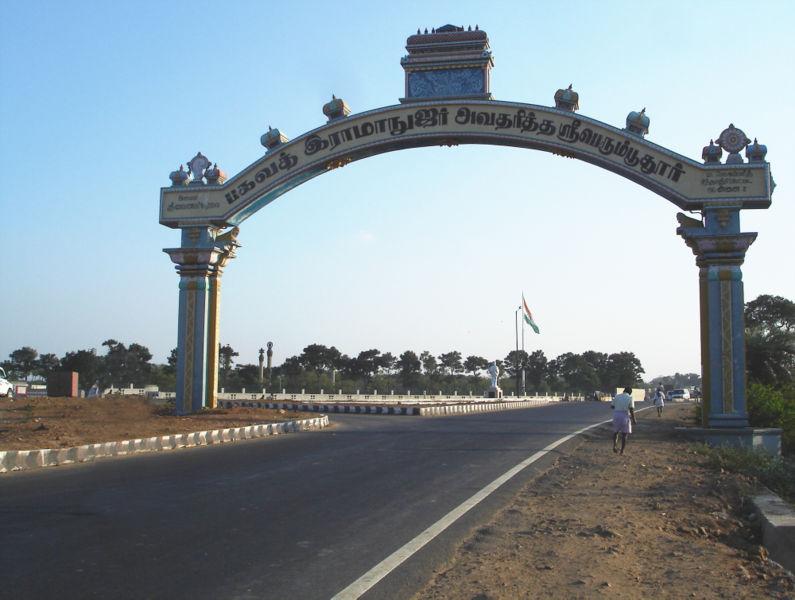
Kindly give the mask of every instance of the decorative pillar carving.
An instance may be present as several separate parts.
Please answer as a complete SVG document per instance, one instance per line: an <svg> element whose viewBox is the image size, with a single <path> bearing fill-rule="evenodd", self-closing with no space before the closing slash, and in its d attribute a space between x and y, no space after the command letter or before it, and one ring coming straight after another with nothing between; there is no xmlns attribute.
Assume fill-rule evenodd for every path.
<svg viewBox="0 0 795 600"><path fill-rule="evenodd" d="M208 319L208 338L207 342L208 354L208 371L206 401L205 406L212 408L217 407L217 400L219 373L219 348L220 342L219 331L220 309L221 277L224 268L228 262L236 256L235 252L239 245L236 240L240 228L235 227L227 232L216 236L215 241L215 247L222 251L215 269L209 274L209 291L210 299Z"/></svg>
<svg viewBox="0 0 795 600"><path fill-rule="evenodd" d="M178 414L185 414L216 405L218 373L218 324L221 274L226 263L235 256L237 228L218 236L218 229L210 227L183 228L182 247L164 250L175 264L180 277L179 316L176 399L176 410Z"/></svg>
<svg viewBox="0 0 795 600"><path fill-rule="evenodd" d="M744 301L741 266L748 248L756 238L757 233L740 233L739 206L729 204L704 209L704 222L691 218L679 213L677 217L680 224L677 232L694 252L699 272L702 385L702 425L711 428L735 428L748 426L746 403Z"/></svg>

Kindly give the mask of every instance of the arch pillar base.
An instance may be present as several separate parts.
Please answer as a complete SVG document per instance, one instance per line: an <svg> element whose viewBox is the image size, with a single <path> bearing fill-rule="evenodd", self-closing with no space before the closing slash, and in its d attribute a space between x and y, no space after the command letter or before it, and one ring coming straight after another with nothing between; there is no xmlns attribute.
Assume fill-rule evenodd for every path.
<svg viewBox="0 0 795 600"><path fill-rule="evenodd" d="M744 301L741 266L748 248L756 238L757 234L739 232L739 209L735 205L704 209L704 223L679 213L680 226L677 231L696 256L696 263L699 268L700 321L702 384L702 425L711 429L748 428L746 395Z"/></svg>
<svg viewBox="0 0 795 600"><path fill-rule="evenodd" d="M216 406L219 362L218 333L221 277L224 266L234 255L238 245L235 241L237 229L218 237L216 228L203 227L183 230L183 247L164 249L174 263L180 277L179 288L178 337L176 396L175 407L177 414L185 414Z"/></svg>

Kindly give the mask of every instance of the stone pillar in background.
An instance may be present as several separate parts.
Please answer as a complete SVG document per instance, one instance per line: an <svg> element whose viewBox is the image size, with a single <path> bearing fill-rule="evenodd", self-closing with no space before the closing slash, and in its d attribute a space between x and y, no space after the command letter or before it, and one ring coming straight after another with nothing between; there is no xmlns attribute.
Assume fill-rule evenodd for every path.
<svg viewBox="0 0 795 600"><path fill-rule="evenodd" d="M218 374L218 324L221 274L226 263L235 256L237 227L220 236L214 227L192 227L182 229L182 247L164 250L175 264L180 277L176 404L177 414L184 414L216 406Z"/></svg>
<svg viewBox="0 0 795 600"><path fill-rule="evenodd" d="M744 299L741 267L747 250L758 234L740 232L739 206L728 204L704 209L704 223L679 213L677 217L680 223L677 232L694 252L699 270L702 385L702 426L712 428L737 428L748 427L746 400Z"/></svg>

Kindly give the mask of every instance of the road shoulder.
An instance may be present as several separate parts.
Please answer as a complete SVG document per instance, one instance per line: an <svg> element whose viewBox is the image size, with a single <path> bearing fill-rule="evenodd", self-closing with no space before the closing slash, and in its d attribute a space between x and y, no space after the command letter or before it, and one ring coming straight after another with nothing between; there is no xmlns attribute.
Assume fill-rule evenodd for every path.
<svg viewBox="0 0 795 600"><path fill-rule="evenodd" d="M703 457L674 435L673 427L686 423L693 409L689 406L668 406L662 419L645 410L623 456L612 453L608 429L602 428L584 434L583 442L571 453L561 457L554 468L523 488L510 504L461 544L447 565L438 569L435 575L414 598L432 599L469 598L489 599L594 597L603 593L620 598L657 597L741 598L770 597L792 598L793 582L785 571L767 559L765 550L759 544L758 531L746 518L752 509L745 499L753 490L753 482L743 476L709 470Z"/></svg>

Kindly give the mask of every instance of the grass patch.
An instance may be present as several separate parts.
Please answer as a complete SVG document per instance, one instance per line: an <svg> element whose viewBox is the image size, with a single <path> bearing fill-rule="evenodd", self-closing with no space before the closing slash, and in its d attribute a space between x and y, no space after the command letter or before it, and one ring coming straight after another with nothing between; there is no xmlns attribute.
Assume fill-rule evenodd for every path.
<svg viewBox="0 0 795 600"><path fill-rule="evenodd" d="M708 466L716 470L722 470L746 475L755 479L789 502L795 505L795 462L791 458L773 457L761 451L726 447L712 448L704 444L696 445L696 452L706 457L708 461Z"/></svg>
<svg viewBox="0 0 795 600"><path fill-rule="evenodd" d="M795 385L791 385L777 388L772 386L755 383L749 383L747 390L747 407L749 426L757 428L782 428L782 452L790 457L795 456ZM702 403L693 406L696 423L702 424Z"/></svg>

